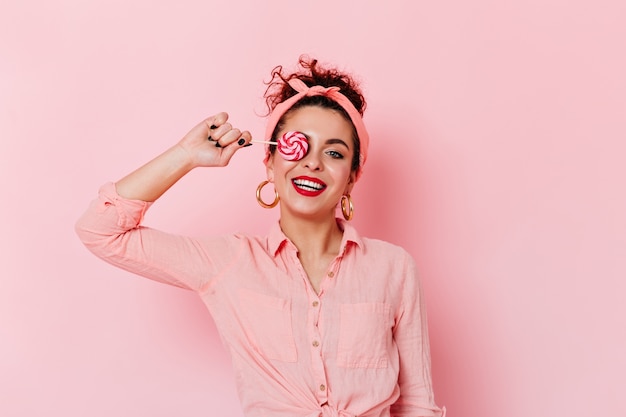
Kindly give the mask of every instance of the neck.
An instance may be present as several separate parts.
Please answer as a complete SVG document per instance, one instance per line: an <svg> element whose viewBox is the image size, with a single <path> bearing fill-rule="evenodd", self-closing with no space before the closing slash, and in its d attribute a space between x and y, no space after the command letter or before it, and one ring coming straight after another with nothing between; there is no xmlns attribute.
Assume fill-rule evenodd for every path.
<svg viewBox="0 0 626 417"><path fill-rule="evenodd" d="M283 232L293 243L298 250L300 257L315 258L331 254L336 255L339 251L343 233L339 227L333 214L323 220L317 219L310 219L294 218L290 216L281 216L280 225Z"/></svg>

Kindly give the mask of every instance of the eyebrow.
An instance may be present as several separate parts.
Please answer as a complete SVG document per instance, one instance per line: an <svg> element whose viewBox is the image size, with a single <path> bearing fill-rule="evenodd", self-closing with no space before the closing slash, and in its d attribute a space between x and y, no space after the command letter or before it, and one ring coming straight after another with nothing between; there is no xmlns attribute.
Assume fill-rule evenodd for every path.
<svg viewBox="0 0 626 417"><path fill-rule="evenodd" d="M329 139L325 142L328 146L328 144L340 144L344 146L349 150L350 148L346 142L341 139L335 138L331 138L333 139Z"/></svg>
<svg viewBox="0 0 626 417"><path fill-rule="evenodd" d="M345 146L349 151L350 149L350 148L347 143L343 140L338 138L330 138L332 139L327 139L325 142L326 145L339 144ZM310 136L305 133L301 132L307 139L308 140L310 140Z"/></svg>

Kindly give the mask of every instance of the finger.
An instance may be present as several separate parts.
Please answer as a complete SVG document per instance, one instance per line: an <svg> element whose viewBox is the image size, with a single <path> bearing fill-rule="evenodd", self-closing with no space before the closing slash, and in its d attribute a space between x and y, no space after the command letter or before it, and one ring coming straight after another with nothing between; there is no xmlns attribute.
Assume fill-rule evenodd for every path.
<svg viewBox="0 0 626 417"><path fill-rule="evenodd" d="M246 140L241 133L239 135L230 137L227 138L225 137L221 139L225 141L227 139L230 141L228 145L224 145L223 150L222 148L220 158L223 164L228 164L233 155L246 144ZM239 129L234 129L225 136L229 136L235 132L239 132Z"/></svg>
<svg viewBox="0 0 626 417"><path fill-rule="evenodd" d="M226 147L238 141L241 137L241 132L238 128L233 128L218 138L215 138L217 147Z"/></svg>
<svg viewBox="0 0 626 417"><path fill-rule="evenodd" d="M210 140L217 141L221 139L225 134L231 130L232 130L232 126L229 122L224 122L223 124L214 128L210 130Z"/></svg>
<svg viewBox="0 0 626 417"><path fill-rule="evenodd" d="M225 124L228 119L229 115L225 112L221 112L204 120L204 122L206 125L209 131L215 130L216 129L224 124Z"/></svg>
<svg viewBox="0 0 626 417"><path fill-rule="evenodd" d="M226 122L222 125L211 130L207 140L215 142L215 146L218 147L226 146L226 144L219 141L226 135L226 134L232 130L232 125Z"/></svg>
<svg viewBox="0 0 626 417"><path fill-rule="evenodd" d="M250 132L248 131L243 131L241 135L241 137L238 141L238 145L242 147L244 147L251 146L252 136Z"/></svg>

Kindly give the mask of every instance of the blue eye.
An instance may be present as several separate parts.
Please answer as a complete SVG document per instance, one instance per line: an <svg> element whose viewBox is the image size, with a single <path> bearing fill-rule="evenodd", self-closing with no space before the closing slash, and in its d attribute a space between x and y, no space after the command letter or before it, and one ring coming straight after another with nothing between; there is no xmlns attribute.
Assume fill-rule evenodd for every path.
<svg viewBox="0 0 626 417"><path fill-rule="evenodd" d="M326 152L328 155L335 159L342 159L344 158L343 154L342 154L338 152L333 150L330 150Z"/></svg>

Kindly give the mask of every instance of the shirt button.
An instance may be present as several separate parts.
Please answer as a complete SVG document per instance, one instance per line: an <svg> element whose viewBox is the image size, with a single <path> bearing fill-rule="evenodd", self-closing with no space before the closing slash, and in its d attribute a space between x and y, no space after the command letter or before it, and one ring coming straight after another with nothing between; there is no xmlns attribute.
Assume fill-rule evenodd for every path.
<svg viewBox="0 0 626 417"><path fill-rule="evenodd" d="M313 301L312 304L313 307L317 307L319 304L319 302L317 301Z"/></svg>
<svg viewBox="0 0 626 417"><path fill-rule="evenodd" d="M323 383L322 386L321 384L319 388L320 390L321 391L325 391L326 389L326 387Z"/></svg>
<svg viewBox="0 0 626 417"><path fill-rule="evenodd" d="M329 271L327 275L328 275L328 277L332 278L334 277L334 273L333 271Z"/></svg>
<svg viewBox="0 0 626 417"><path fill-rule="evenodd" d="M313 341L312 344L314 347L318 347L319 346L319 342L316 340L317 341Z"/></svg>

